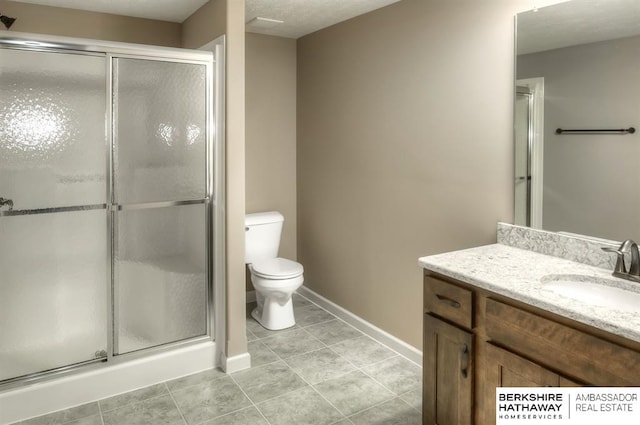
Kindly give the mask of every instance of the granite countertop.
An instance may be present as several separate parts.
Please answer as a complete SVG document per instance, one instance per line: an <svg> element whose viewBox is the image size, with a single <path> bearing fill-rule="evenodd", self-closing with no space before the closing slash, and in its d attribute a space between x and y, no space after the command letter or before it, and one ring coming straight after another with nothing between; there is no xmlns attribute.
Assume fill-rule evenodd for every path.
<svg viewBox="0 0 640 425"><path fill-rule="evenodd" d="M555 293L544 288L545 281L553 274L580 276L585 281L605 281L610 285L640 293L640 284L612 277L610 270L600 268L530 251L499 244L495 244L419 258L419 263L423 268L534 306L635 341L640 343L640 314L629 312L607 307L587 304Z"/></svg>

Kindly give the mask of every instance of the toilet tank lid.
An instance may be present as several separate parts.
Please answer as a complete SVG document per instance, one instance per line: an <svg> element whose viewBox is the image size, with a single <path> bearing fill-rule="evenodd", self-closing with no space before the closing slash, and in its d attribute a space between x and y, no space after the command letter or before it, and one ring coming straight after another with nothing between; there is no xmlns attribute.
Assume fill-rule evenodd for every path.
<svg viewBox="0 0 640 425"><path fill-rule="evenodd" d="M270 212L264 212L258 213L246 214L245 219L245 226L263 225L273 223L283 222L284 218L282 214L276 211Z"/></svg>

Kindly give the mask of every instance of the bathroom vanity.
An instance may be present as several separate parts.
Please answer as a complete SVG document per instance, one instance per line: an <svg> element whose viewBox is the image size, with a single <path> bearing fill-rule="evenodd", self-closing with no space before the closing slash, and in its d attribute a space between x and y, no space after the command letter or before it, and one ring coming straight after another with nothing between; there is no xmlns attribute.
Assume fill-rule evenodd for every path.
<svg viewBox="0 0 640 425"><path fill-rule="evenodd" d="M424 269L423 423L440 425L495 424L495 388L502 386L542 387L547 386L640 386L640 314L632 310L636 307L615 301L616 291L624 290L627 298L640 297L640 284L613 278L610 270L499 243L492 245L420 258L420 264ZM589 294L581 294L579 290L593 286L604 287L604 294L589 298ZM592 260L601 254L594 252L582 256ZM614 301L607 306L609 290ZM569 237L568 245L580 245Z"/></svg>

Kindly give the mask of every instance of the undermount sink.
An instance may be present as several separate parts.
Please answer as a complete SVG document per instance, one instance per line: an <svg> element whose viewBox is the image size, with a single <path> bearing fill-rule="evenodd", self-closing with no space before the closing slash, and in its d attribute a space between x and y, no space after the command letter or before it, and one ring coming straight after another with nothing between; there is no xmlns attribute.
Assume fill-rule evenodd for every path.
<svg viewBox="0 0 640 425"><path fill-rule="evenodd" d="M627 312L636 313L640 313L640 284L634 283L619 282L615 280L589 276L577 275L552 274L543 277L541 280L544 290L550 291L559 295L591 305L607 307Z"/></svg>

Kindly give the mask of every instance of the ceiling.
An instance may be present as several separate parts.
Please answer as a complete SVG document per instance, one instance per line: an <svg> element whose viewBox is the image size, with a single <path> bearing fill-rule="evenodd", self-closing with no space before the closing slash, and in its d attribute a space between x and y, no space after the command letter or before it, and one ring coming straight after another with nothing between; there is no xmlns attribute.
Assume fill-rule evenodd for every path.
<svg viewBox="0 0 640 425"><path fill-rule="evenodd" d="M518 44L518 54L531 53L589 43L633 36L640 34L640 0L574 0L572 1L518 14L517 22Z"/></svg>
<svg viewBox="0 0 640 425"><path fill-rule="evenodd" d="M249 22L258 17L284 22L280 23L262 21L263 25L254 25L255 21L247 27L247 31L292 38L296 38L393 3L400 0L245 0L246 16L245 22ZM209 0L12 0L18 2L85 10L181 23ZM265 22L272 25L264 25Z"/></svg>
<svg viewBox="0 0 640 425"><path fill-rule="evenodd" d="M209 0L12 0L18 2L92 11L159 20L175 22L182 22L195 11Z"/></svg>
<svg viewBox="0 0 640 425"><path fill-rule="evenodd" d="M396 2L400 0L246 0L245 22L249 22L256 17L260 17L284 21L283 23L267 29L257 29L249 25L247 31L292 38L297 38L360 15Z"/></svg>

